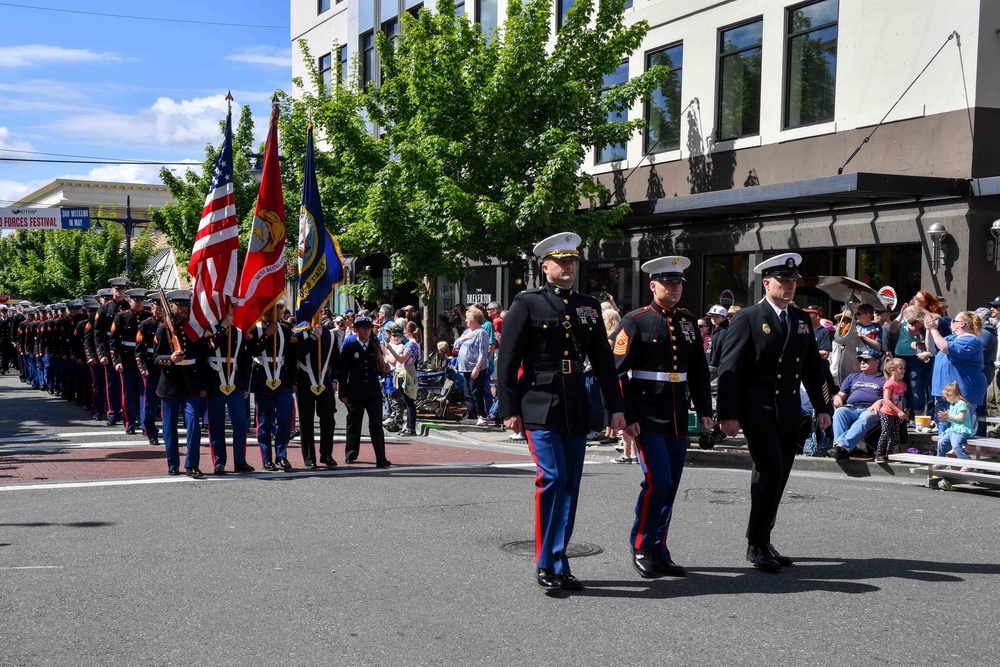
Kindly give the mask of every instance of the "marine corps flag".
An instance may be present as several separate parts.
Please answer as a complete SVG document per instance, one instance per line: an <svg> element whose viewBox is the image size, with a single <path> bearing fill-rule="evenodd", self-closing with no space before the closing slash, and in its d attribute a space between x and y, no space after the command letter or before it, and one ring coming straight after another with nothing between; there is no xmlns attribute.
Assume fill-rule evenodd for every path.
<svg viewBox="0 0 1000 667"><path fill-rule="evenodd" d="M259 320L264 312L276 305L285 289L284 254L286 235L286 227L278 151L278 120L279 106L274 98L264 156L263 172L245 262L241 273L233 319L235 325L245 332Z"/></svg>
<svg viewBox="0 0 1000 667"><path fill-rule="evenodd" d="M325 227L320 197L315 172L312 123L307 128L307 150L305 162L299 224L298 270L299 276L299 286L296 315L296 331L305 330L320 323L322 307L332 298L334 287L344 282L343 259L337 242Z"/></svg>

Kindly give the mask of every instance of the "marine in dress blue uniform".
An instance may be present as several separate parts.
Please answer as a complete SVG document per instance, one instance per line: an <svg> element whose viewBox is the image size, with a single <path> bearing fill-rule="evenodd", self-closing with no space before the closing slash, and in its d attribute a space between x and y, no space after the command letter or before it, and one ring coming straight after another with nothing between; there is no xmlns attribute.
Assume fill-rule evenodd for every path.
<svg viewBox="0 0 1000 667"><path fill-rule="evenodd" d="M382 405L381 378L389 372L378 339L372 335L373 322L368 316L358 316L353 325L358 336L344 345L340 353L338 373L339 387L339 399L347 407L346 429L345 462L351 464L355 462L360 451L362 423L367 413L370 438L376 459L376 467L387 468L392 464L386 457L384 431L382 423Z"/></svg>
<svg viewBox="0 0 1000 667"><path fill-rule="evenodd" d="M101 305L95 301L87 303L87 322L84 328L83 346L86 363L91 375L91 399L92 419L98 421L107 418L107 396L105 372L105 366L100 363L94 327L96 323L96 318ZM99 291L97 297L100 298L101 293Z"/></svg>
<svg viewBox="0 0 1000 667"><path fill-rule="evenodd" d="M264 470L273 471L280 467L284 471L291 471L292 467L287 458L287 446L290 439L294 404L294 387L296 376L296 350L292 329L286 322L274 321L275 309L268 309L264 314L262 321L246 332L246 343L253 360L251 387L256 406L256 433Z"/></svg>
<svg viewBox="0 0 1000 667"><path fill-rule="evenodd" d="M200 459L201 429L198 419L203 412L205 391L203 373L207 365L206 343L202 339L190 340L183 326L189 316L192 294L191 290L175 290L168 293L167 297L171 304L170 323L165 323L158 328L154 342L155 361L161 368L161 375L157 389L163 408L163 435L169 475L179 475L179 462L178 421L183 413L186 429L186 444L185 471L190 477L199 478L204 475L199 468Z"/></svg>
<svg viewBox="0 0 1000 667"><path fill-rule="evenodd" d="M724 340L718 375L717 409L722 431L732 438L742 426L753 462L751 489L751 508L747 532L747 560L762 571L774 572L793 563L791 559L781 555L770 542L780 502L797 450L801 419L800 383L804 386L817 414L817 424L822 430L830 426L832 409L826 362L820 356L809 316L793 304L801 257L795 253L784 253L757 265L754 272L762 277L765 299L735 314Z"/></svg>
<svg viewBox="0 0 1000 667"><path fill-rule="evenodd" d="M147 290L136 288L125 292L131 307L127 310L120 310L115 316L111 327L110 346L114 369L120 376L122 385L124 425L127 434L133 435L140 424L143 407L144 389L143 379L137 364L135 355L136 341L140 323L149 317L143 310Z"/></svg>
<svg viewBox="0 0 1000 667"><path fill-rule="evenodd" d="M246 399L249 395L252 359L246 339L242 331L232 325L231 314L226 316L212 332L209 340L210 354L208 358L210 369L207 373L207 388L209 441L214 463L214 474L225 474L227 462L226 417L227 411L232 429L232 440L234 471L240 473L254 472L254 468L247 463L246 456L247 426Z"/></svg>
<svg viewBox="0 0 1000 667"><path fill-rule="evenodd" d="M149 291L146 296L147 300L151 305L151 316L140 322L136 338L135 354L136 364L144 383L144 398L142 416L142 430L151 446L159 446L159 430L157 424L161 409L161 402L156 392L160 376L160 367L154 360L154 344L157 330L164 322L164 311L159 291Z"/></svg>
<svg viewBox="0 0 1000 667"><path fill-rule="evenodd" d="M675 499L687 453L688 407L693 400L703 430L710 431L713 427L709 371L696 316L677 306L682 294L684 271L691 263L686 257L670 256L645 262L641 269L649 274L653 301L647 306L626 314L615 333L613 352L625 401L626 432L636 440L644 476L635 509L635 517L630 537L633 565L642 578L685 575L683 568L674 563L666 543Z"/></svg>
<svg viewBox="0 0 1000 667"><path fill-rule="evenodd" d="M94 338L100 364L104 367L106 387L107 411L107 424L112 427L122 420L122 396L121 377L119 372L115 371L111 358L110 347L111 328L115 317L119 311L127 308L124 299L127 280L119 277L110 280L112 295L99 309L94 326Z"/></svg>
<svg viewBox="0 0 1000 667"><path fill-rule="evenodd" d="M571 573L565 550L572 537L587 437L591 422L590 405L584 374L584 358L588 356L612 418L611 427L619 431L625 427L623 401L598 299L572 289L578 264L580 237L573 233L561 233L545 239L533 248L547 279L544 287L523 291L515 297L505 318L498 363L499 416L513 432L525 432L536 464L536 581L544 588L583 589L583 584ZM518 377L521 365L525 371Z"/></svg>

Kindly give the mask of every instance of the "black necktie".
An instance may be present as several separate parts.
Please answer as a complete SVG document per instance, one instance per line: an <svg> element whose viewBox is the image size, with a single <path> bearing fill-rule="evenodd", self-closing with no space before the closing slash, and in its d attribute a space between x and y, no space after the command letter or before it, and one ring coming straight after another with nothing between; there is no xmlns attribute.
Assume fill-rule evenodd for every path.
<svg viewBox="0 0 1000 667"><path fill-rule="evenodd" d="M788 328L787 321L787 314L784 310L780 312L779 318L782 337L787 337Z"/></svg>

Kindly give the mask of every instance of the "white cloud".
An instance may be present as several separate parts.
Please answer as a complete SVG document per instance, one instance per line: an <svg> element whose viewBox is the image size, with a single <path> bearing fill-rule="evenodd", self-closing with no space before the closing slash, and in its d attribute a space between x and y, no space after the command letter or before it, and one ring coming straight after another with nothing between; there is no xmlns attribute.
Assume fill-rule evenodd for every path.
<svg viewBox="0 0 1000 667"><path fill-rule="evenodd" d="M270 67L276 67L290 69L292 65L292 48L282 48L266 45L248 47L241 49L235 53L225 56L226 60Z"/></svg>
<svg viewBox="0 0 1000 667"><path fill-rule="evenodd" d="M112 145L201 148L208 143L218 143L220 139L219 122L225 118L226 102L223 94L212 96L178 101L162 96L150 107L131 114L110 112L97 112L81 113L55 121L51 126L54 131L74 137L76 142Z"/></svg>
<svg viewBox="0 0 1000 667"><path fill-rule="evenodd" d="M35 44L31 45L8 46L0 47L0 67L17 68L56 63L122 62L122 58L116 54L108 52L100 53L85 49L74 49L48 45Z"/></svg>
<svg viewBox="0 0 1000 667"><path fill-rule="evenodd" d="M113 165L106 165L95 168L85 175L64 175L59 178L129 183L161 184L159 173L161 165L135 164L117 164ZM183 173L184 167L170 167L171 171ZM196 167L202 163L191 160L192 167Z"/></svg>
<svg viewBox="0 0 1000 667"><path fill-rule="evenodd" d="M31 144L26 142L11 140L10 136L10 132L8 128L0 125L0 150L15 151L30 151L34 149Z"/></svg>
<svg viewBox="0 0 1000 667"><path fill-rule="evenodd" d="M0 207L9 207L11 203L18 200L22 197L35 189L28 184L14 181L0 180Z"/></svg>

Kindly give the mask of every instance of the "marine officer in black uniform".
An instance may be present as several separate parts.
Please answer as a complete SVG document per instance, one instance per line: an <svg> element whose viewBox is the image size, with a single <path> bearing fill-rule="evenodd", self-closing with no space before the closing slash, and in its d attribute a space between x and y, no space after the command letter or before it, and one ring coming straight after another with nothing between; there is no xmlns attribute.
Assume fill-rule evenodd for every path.
<svg viewBox="0 0 1000 667"><path fill-rule="evenodd" d="M747 560L762 571L775 572L782 566L792 566L791 559L780 554L771 543L771 534L780 502L796 453L801 422L800 382L804 385L817 414L817 425L822 429L830 427L832 410L825 361L820 357L809 316L793 304L801 259L797 253L784 253L756 265L755 273L762 276L765 299L735 314L724 340L718 375L718 415L723 433L733 438L742 427L754 465L751 487L751 508L747 533L748 545Z"/></svg>
<svg viewBox="0 0 1000 667"><path fill-rule="evenodd" d="M540 242L533 248L547 281L544 287L527 290L516 295L505 318L497 372L500 417L513 432L525 432L538 469L536 480L536 581L544 588L583 589L583 584L571 573L565 550L572 536L586 444L591 421L590 404L584 378L584 357L590 360L612 419L610 426L617 431L625 428L624 405L604 324L598 299L573 290L579 256L580 237L574 233L559 233ZM518 370L524 364L524 375L518 380Z"/></svg>
<svg viewBox="0 0 1000 667"><path fill-rule="evenodd" d="M360 451L362 422L366 413L368 417L369 433L376 459L376 468L388 468L391 464L385 453L385 439L382 421L382 406L381 377L389 372L378 340L372 335L373 321L366 315L359 315L354 322L357 338L345 344L340 354L338 374L340 399L347 407L345 458L347 464L355 463Z"/></svg>
<svg viewBox="0 0 1000 667"><path fill-rule="evenodd" d="M114 368L111 357L110 348L111 327L118 312L128 307L125 301L126 279L119 277L110 280L112 294L111 298L106 300L99 310L93 327L95 344L98 354L99 363L104 367L105 373L107 407L108 411L107 422L109 426L116 425L122 418L122 397L121 376Z"/></svg>
<svg viewBox="0 0 1000 667"><path fill-rule="evenodd" d="M651 304L626 314L614 336L613 351L625 401L626 432L636 440L644 476L635 509L635 517L630 538L633 565L641 577L685 576L685 569L673 562L666 543L675 499L687 453L688 407L693 400L703 430L710 431L713 427L709 371L696 315L677 306L683 292L684 272L691 263L687 257L671 256L647 261L641 269L650 275L649 287L653 297Z"/></svg>
<svg viewBox="0 0 1000 667"><path fill-rule="evenodd" d="M199 468L201 436L199 417L204 413L204 398L206 394L203 373L207 366L207 348L203 339L189 340L183 326L189 316L192 294L191 290L175 290L166 294L170 305L169 321L160 326L157 331L154 345L155 361L161 368L161 375L157 389L163 408L163 435L169 475L179 475L179 462L178 421L183 413L186 429L186 445L185 470L187 475L196 478L204 476Z"/></svg>
<svg viewBox="0 0 1000 667"><path fill-rule="evenodd" d="M141 374L136 361L135 352L140 323L150 316L143 309L146 296L146 289L136 288L125 292L131 307L127 310L121 310L115 315L111 329L110 346L114 368L121 378L123 397L123 409L126 433L132 435L140 425L143 405L144 387Z"/></svg>

